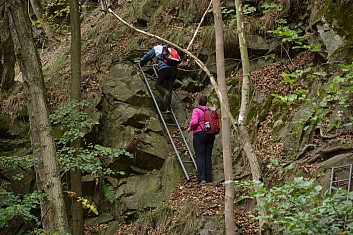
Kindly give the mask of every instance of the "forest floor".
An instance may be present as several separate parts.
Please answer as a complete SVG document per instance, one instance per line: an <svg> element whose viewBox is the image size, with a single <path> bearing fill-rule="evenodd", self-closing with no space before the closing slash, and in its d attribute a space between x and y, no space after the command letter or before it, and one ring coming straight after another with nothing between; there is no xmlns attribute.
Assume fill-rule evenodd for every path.
<svg viewBox="0 0 353 235"><path fill-rule="evenodd" d="M176 187L169 197L166 203L170 206L173 212L173 217L167 222L164 224L175 224L181 221L175 221L179 214L185 210L185 205L189 202L193 202L196 209L191 213L196 213L197 217L205 216L206 217L224 217L224 204L225 186L223 182L216 182L200 184L197 183L196 177L193 176L189 181L180 183ZM244 235L252 235L259 234L258 229L258 224L249 217L250 214L256 214L256 212L251 210L252 204L241 203L243 204L235 205L234 210L234 218L236 226L240 229ZM141 220L130 224L122 224L116 232L115 235L137 234L159 235L166 234L157 226L153 227L151 224L144 227L144 231L141 231ZM108 225L101 225L97 227L86 228L85 235L97 234L107 228ZM165 232L169 228L163 228ZM236 194L240 194L239 190Z"/></svg>

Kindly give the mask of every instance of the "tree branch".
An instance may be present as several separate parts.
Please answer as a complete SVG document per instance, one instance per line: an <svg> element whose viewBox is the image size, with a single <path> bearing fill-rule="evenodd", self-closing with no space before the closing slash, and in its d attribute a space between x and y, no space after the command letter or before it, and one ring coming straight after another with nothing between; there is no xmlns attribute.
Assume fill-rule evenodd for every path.
<svg viewBox="0 0 353 235"><path fill-rule="evenodd" d="M108 12L109 12L113 15L120 21L127 26L138 32L151 37L155 38L168 44L174 47L188 55L195 60L196 64L205 72L210 79L211 83L213 87L216 92L217 96L220 101L220 105L224 110L229 118L230 118L232 125L237 132L237 127L238 123L237 122L226 105L224 105L224 101L222 98L221 93L213 76L210 71L202 61L190 52L171 42L165 39L153 34L144 31L137 28L130 24L125 21L115 13L113 11L111 8L108 8Z"/></svg>
<svg viewBox="0 0 353 235"><path fill-rule="evenodd" d="M204 13L201 19L195 32L187 48L185 49L188 50L189 50L193 42L193 40L194 40L201 25L203 21L205 16L209 10L212 4L212 0L211 0L208 7Z"/></svg>

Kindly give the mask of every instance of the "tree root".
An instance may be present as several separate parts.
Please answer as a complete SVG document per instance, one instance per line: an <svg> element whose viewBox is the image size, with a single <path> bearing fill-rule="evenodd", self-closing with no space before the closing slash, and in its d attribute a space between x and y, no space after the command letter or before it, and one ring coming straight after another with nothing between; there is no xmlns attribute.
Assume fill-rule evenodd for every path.
<svg viewBox="0 0 353 235"><path fill-rule="evenodd" d="M325 135L323 132L322 126L321 125L319 129L320 133L320 137L324 139L332 139L337 137L341 135L342 133L342 131L338 133L331 135Z"/></svg>
<svg viewBox="0 0 353 235"><path fill-rule="evenodd" d="M298 160L305 152L306 154L306 151L310 148L315 148L316 146L316 144L308 144L306 145L305 145L301 152L296 156L295 160Z"/></svg>
<svg viewBox="0 0 353 235"><path fill-rule="evenodd" d="M325 135L323 132L322 125L319 129L320 135L321 138L326 139L331 139L335 138L344 134L348 134L352 133L352 127L346 125L342 130L335 134L329 135Z"/></svg>
<svg viewBox="0 0 353 235"><path fill-rule="evenodd" d="M336 155L341 153L345 153L350 152L353 150L353 145L351 145L347 147L342 146L332 147L334 148L320 150L314 157L306 159L307 160L303 162L310 163L312 163L316 161L319 158L327 158L327 156L335 154Z"/></svg>

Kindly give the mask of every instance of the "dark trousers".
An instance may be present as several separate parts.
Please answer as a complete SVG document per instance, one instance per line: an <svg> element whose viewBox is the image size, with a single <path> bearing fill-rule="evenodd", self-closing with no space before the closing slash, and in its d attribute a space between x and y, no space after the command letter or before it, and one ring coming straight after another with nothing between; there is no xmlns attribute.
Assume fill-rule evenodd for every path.
<svg viewBox="0 0 353 235"><path fill-rule="evenodd" d="M209 135L205 134L201 131L199 132L194 133L193 142L194 149L196 156L196 162L198 170L198 177L197 175L198 181L206 180L204 181L208 182L212 182L212 160L211 158L215 137L214 135Z"/></svg>
<svg viewBox="0 0 353 235"><path fill-rule="evenodd" d="M171 104L172 94L172 89L177 76L177 68L164 68L166 69L159 70L158 73L158 77L156 82L155 87L163 97L166 91L168 90L170 93L169 99L168 100L165 105L166 105L166 108L170 108Z"/></svg>

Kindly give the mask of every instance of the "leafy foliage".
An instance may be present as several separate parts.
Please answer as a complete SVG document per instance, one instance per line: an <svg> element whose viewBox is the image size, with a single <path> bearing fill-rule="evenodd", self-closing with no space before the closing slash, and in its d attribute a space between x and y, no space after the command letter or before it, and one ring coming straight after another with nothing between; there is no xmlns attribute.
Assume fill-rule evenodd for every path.
<svg viewBox="0 0 353 235"><path fill-rule="evenodd" d="M8 192L0 188L0 228L3 228L7 226L7 222L14 218L18 216L22 217L25 220L33 220L39 222L37 217L31 214L31 210L36 207L43 202L46 197L46 195L42 193L35 191L30 194L26 194L22 199L21 196L13 194L12 192Z"/></svg>
<svg viewBox="0 0 353 235"><path fill-rule="evenodd" d="M100 123L93 120L87 113L82 111L83 108L88 106L91 104L87 101L80 101L75 100L72 101L62 108L58 110L53 114L50 115L50 118L53 125L58 125L58 128L64 131L64 134L58 140L58 144L62 144L65 145L74 140L84 137L85 134L90 131L93 126ZM79 110L75 109L79 106Z"/></svg>
<svg viewBox="0 0 353 235"><path fill-rule="evenodd" d="M71 191L69 191L67 192L70 197L76 198L78 202L82 202L80 203L82 204L84 208L90 209L94 214L98 215L98 211L95 205L93 204L95 203L89 203L91 202L87 199L82 197L77 196L75 192Z"/></svg>
<svg viewBox="0 0 353 235"><path fill-rule="evenodd" d="M255 7L248 4L245 4L243 7L243 14L245 15L254 14L252 13L256 12L256 8Z"/></svg>
<svg viewBox="0 0 353 235"><path fill-rule="evenodd" d="M287 163L282 163L276 158L271 158L269 164L267 164L267 168L269 168L271 170L276 170L279 174L280 176L285 172L288 170L291 170L293 168L293 164L289 164L287 167Z"/></svg>
<svg viewBox="0 0 353 235"><path fill-rule="evenodd" d="M288 95L287 96L283 96L276 94L270 94L275 97L275 101L280 101L286 104L286 105L290 105L296 102L300 103L304 101L306 101L307 95L310 92L306 89L304 89L299 86L297 82L300 77L304 77L304 75L308 73L307 72L302 70L297 70L290 74L284 73L283 73L279 75L283 78L281 82L281 83L285 83L292 87L292 88L296 88Z"/></svg>
<svg viewBox="0 0 353 235"><path fill-rule="evenodd" d="M111 203L113 203L115 199L115 193L114 188L110 185L106 183L103 183L103 192L106 199Z"/></svg>
<svg viewBox="0 0 353 235"><path fill-rule="evenodd" d="M114 149L102 146L97 144L95 145L91 143L84 147L78 148L72 147L68 144L75 140L84 137L86 133L88 133L94 125L99 123L95 121L85 112L83 110L85 106L89 106L91 104L86 101L79 102L74 100L64 107L56 111L54 114L50 115L51 120L54 125L58 125L59 129L63 130L63 134L56 140L58 145L57 152L59 162L64 171L68 171L77 168L81 170L82 172L96 175L103 170L107 173L114 174L123 172L113 172L108 169L103 169L121 156L125 156L132 157L132 154L123 149Z"/></svg>
<svg viewBox="0 0 353 235"><path fill-rule="evenodd" d="M69 29L68 28L67 24L64 24L68 17L70 13L70 11L69 2L64 0L52 0L44 5L45 10L43 18L44 17L49 22L51 22L51 24L56 32L65 32ZM55 23L59 20L57 19L61 19L61 23Z"/></svg>
<svg viewBox="0 0 353 235"><path fill-rule="evenodd" d="M32 167L36 165L38 163L39 159L32 155L27 155L23 156L1 156L0 159L0 165L2 169L13 170L17 168L15 167L22 167L23 169L27 169ZM14 176L13 175L14 180L20 180L24 177L23 173L19 172L19 173Z"/></svg>
<svg viewBox="0 0 353 235"><path fill-rule="evenodd" d="M112 162L122 156L132 157L132 154L123 149L115 149L106 147L96 144L89 144L86 146L78 148L71 147L70 143L75 140L83 137L91 130L94 125L98 124L88 114L83 111L85 107L91 104L86 101L79 102L73 101L66 106L58 110L50 116L51 122L61 130L63 134L56 139L57 145L57 155L61 169L65 172L74 169L80 169L82 172L92 174L98 177L102 177L106 175L119 174L124 174L124 172L116 172L107 167ZM0 228L5 227L10 220L18 216L26 220L33 220L39 223L38 219L35 215L31 214L31 210L41 204L46 199L46 195L35 191L29 195L20 196L4 190L0 190ZM31 155L25 156L2 156L0 159L0 165L5 169L16 169L16 167L21 167L25 169L35 166L40 160ZM77 200L81 202L84 207L89 209L96 214L98 213L97 208L85 198L77 197ZM108 196L108 200L113 200L112 187L108 187L105 194ZM44 230L36 230L34 234L49 234ZM24 175L20 173L14 176L16 180L21 180ZM73 191L71 195L75 195Z"/></svg>
<svg viewBox="0 0 353 235"><path fill-rule="evenodd" d="M351 97L353 93L353 63L347 65L343 64L339 65L341 72L333 77L324 89L316 94L316 97L309 99L307 96L309 91L300 87L298 84L298 79L312 79L318 77L325 77L329 74L320 71L312 72L308 69L308 71L298 70L290 74L282 73L281 75L283 79L281 83L288 83L293 89L289 95L284 96L276 94L271 95L275 97L275 101L279 101L285 103L287 106L304 102L312 104L314 108L314 112L310 118L310 122L315 125L321 126L323 122L328 122L329 118L327 114L339 108L350 109L351 107ZM330 126L334 126L338 128L343 124L342 117L342 112L339 112L334 118L335 122L329 124ZM351 117L350 123L352 123L353 118Z"/></svg>
<svg viewBox="0 0 353 235"><path fill-rule="evenodd" d="M267 13L273 10L276 11L281 11L283 10L283 6L282 4L278 4L274 2L265 2L261 4L261 8L262 8L264 13Z"/></svg>
<svg viewBox="0 0 353 235"><path fill-rule="evenodd" d="M322 191L322 187L315 184L315 179L305 180L302 176L291 181L286 182L283 186L275 187L268 189L264 188L262 182L235 182L236 187L261 188L256 192L251 193L251 195L238 198L239 201L249 198L261 198L264 202L256 209L261 210L266 209L268 213L266 217L270 223L274 225L279 232L285 234L294 234L298 235L303 234L352 234L353 230L353 209L352 204L353 196L353 192L348 193L342 190L338 189L334 195L328 195ZM253 219L259 219L259 216Z"/></svg>

